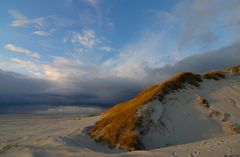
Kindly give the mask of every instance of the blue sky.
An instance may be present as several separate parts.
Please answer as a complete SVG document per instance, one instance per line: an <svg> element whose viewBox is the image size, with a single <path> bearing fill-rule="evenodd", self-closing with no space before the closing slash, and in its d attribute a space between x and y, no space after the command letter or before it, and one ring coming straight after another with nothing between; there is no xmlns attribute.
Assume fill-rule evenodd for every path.
<svg viewBox="0 0 240 157"><path fill-rule="evenodd" d="M51 89L45 89L49 92L52 92L59 88L64 89L61 93L66 93L69 95L76 92L76 88L81 89L81 92L91 90L83 84L95 84L93 82L102 82L102 86L98 88L116 86L119 90L114 94L124 93L124 90L120 88L122 83L125 84L124 88L132 84L140 89L150 84L158 82L183 69L175 70L171 73L163 73L153 78L149 77L149 73L158 69L165 69L169 67L173 67L186 58L193 56L204 55L208 56L209 52L220 50L226 47L239 43L240 23L240 0L234 0L160 0L91 0L43 0L39 1L23 0L6 0L0 2L0 69L4 71L8 71L17 73L31 79L41 79L58 84ZM203 68L204 70L218 67L223 67L215 63ZM197 68L195 71L202 71ZM104 98L110 93L106 93ZM236 58L239 56L232 56Z"/></svg>
<svg viewBox="0 0 240 157"><path fill-rule="evenodd" d="M1 39L0 43L1 59L1 69L20 72L34 77L38 77L56 80L63 77L61 73L68 73L65 71L62 72L53 64L61 62L61 64L69 62L73 63L77 66L96 67L101 69L102 73L106 72L111 73L120 77L143 77L138 73L142 73L143 65L150 67L159 67L170 64L171 65L187 56L223 47L233 43L237 40L238 29L239 23L233 20L239 20L239 2L232 0L228 1L216 0L210 2L197 0L188 1L168 0L161 1L155 0L133 0L129 1L125 0L110 1L102 0L57 0L49 1L45 0L35 2L28 0L21 1L14 0L2 1L0 6L1 24ZM229 23L237 26L230 26L235 28L226 28Z"/></svg>

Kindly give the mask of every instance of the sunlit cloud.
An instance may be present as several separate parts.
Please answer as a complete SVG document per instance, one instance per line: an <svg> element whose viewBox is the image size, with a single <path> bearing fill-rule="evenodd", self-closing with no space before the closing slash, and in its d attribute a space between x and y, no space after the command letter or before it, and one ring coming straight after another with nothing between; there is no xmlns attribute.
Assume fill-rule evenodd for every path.
<svg viewBox="0 0 240 157"><path fill-rule="evenodd" d="M38 52L34 52L24 48L18 47L13 44L7 44L3 47L6 49L10 51L17 52L18 53L22 53L28 56L33 58L38 59L40 58L40 54Z"/></svg>
<svg viewBox="0 0 240 157"><path fill-rule="evenodd" d="M60 79L63 80L65 79L66 75L62 73L61 72L61 68L56 68L54 64L49 64L41 63L33 61L28 60L24 60L17 58L11 58L11 61L15 63L19 70L23 68L24 68L27 74L30 75L31 75L31 77L44 79L51 80L60 81Z"/></svg>
<svg viewBox="0 0 240 157"><path fill-rule="evenodd" d="M29 19L28 17L24 15L20 12L16 10L9 10L9 14L13 17L14 20L11 22L11 26L14 27L22 27L32 24L37 28L42 28L46 23L46 18L49 18L47 17L41 17L33 19Z"/></svg>
<svg viewBox="0 0 240 157"><path fill-rule="evenodd" d="M59 70L50 65L46 64L44 66L44 73L45 77L53 80L57 80L61 78L61 73L58 71Z"/></svg>
<svg viewBox="0 0 240 157"><path fill-rule="evenodd" d="M37 31L34 31L32 34L39 36L48 36L49 34L49 33L45 31L39 31L41 30Z"/></svg>
<svg viewBox="0 0 240 157"><path fill-rule="evenodd" d="M16 27L21 27L25 26L30 23L29 19L16 10L9 10L10 15L15 19L11 22L11 26Z"/></svg>
<svg viewBox="0 0 240 157"><path fill-rule="evenodd" d="M71 25L73 22L71 20L67 20L63 18L60 18L55 15L51 15L40 17L35 18L31 18L31 19L24 15L20 12L16 10L9 10L9 14L11 15L13 19L11 22L10 26L15 27L28 27L33 29L35 30L31 33L34 35L43 36L48 36L55 31L56 31L57 27L62 27L66 25Z"/></svg>

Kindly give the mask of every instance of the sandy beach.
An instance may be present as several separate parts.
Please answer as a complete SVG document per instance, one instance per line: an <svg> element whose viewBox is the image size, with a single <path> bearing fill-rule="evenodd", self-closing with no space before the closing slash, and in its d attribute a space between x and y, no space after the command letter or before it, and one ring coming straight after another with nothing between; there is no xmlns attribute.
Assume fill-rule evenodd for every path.
<svg viewBox="0 0 240 157"><path fill-rule="evenodd" d="M142 156L146 157L151 156L166 156L178 157L182 156L197 157L212 156L221 157L219 156L228 157L238 157L240 153L239 147L240 143L240 135L226 135L207 140L186 144L161 148L144 151L136 151L128 152L121 150L116 150L109 149L105 146L92 140L86 133L87 127L92 125L100 118L96 116L82 118L75 116L57 116L29 115L19 116L1 116L0 123L0 156L7 157L31 157L74 156L93 157L102 156Z"/></svg>

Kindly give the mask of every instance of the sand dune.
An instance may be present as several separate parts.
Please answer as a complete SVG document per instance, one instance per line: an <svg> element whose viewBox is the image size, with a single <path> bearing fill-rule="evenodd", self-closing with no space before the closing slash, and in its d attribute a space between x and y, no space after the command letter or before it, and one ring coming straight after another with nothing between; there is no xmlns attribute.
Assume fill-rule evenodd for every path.
<svg viewBox="0 0 240 157"><path fill-rule="evenodd" d="M228 76L227 78L218 81L210 80L203 80L200 87L201 88L188 86L186 89L182 89L181 91L170 94L166 97L165 102L161 102L158 100L154 100L143 106L141 113L144 121L143 128L148 129L142 140L148 150L149 149L171 145L182 144L206 139L219 136L225 133L230 133L232 132L225 127L232 125L239 127L240 112L239 107L240 94L238 89L240 89L240 76ZM198 103L197 100L200 97L206 99L208 103L207 107ZM145 115L150 113L150 116Z"/></svg>
<svg viewBox="0 0 240 157"><path fill-rule="evenodd" d="M146 150L194 142L220 136L224 134L230 134L239 133L240 125L239 121L240 117L239 102L240 104L240 81L240 77L237 73L239 72L239 67L237 67L234 73L229 72L229 69L224 72L222 71L211 71L201 75L186 72L180 73L166 81L148 88L132 99L117 105L105 112L102 117L94 126L91 132L91 137L95 139L96 141L106 143L109 147L114 148L113 147L130 150Z"/></svg>

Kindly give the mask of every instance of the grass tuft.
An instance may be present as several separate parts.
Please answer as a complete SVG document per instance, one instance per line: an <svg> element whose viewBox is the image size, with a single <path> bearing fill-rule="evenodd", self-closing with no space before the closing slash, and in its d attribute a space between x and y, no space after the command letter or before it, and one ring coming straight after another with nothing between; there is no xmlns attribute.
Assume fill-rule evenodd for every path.
<svg viewBox="0 0 240 157"><path fill-rule="evenodd" d="M239 74L240 72L240 65L236 66L226 69L226 71L233 75Z"/></svg>
<svg viewBox="0 0 240 157"><path fill-rule="evenodd" d="M208 103L207 99L203 98L202 96L198 96L197 99L198 104L199 104L203 106L208 108L209 107L209 103Z"/></svg>
<svg viewBox="0 0 240 157"><path fill-rule="evenodd" d="M13 145L8 144L8 145L3 146L5 147L0 148L0 154L4 153L13 148L17 146L15 145L17 144Z"/></svg>
<svg viewBox="0 0 240 157"><path fill-rule="evenodd" d="M224 131L227 133L234 134L239 133L239 129L237 125L229 122L224 122L222 126Z"/></svg>
<svg viewBox="0 0 240 157"><path fill-rule="evenodd" d="M219 80L225 78L225 75L223 71L211 71L209 72L208 72L205 74L203 76L204 79Z"/></svg>

